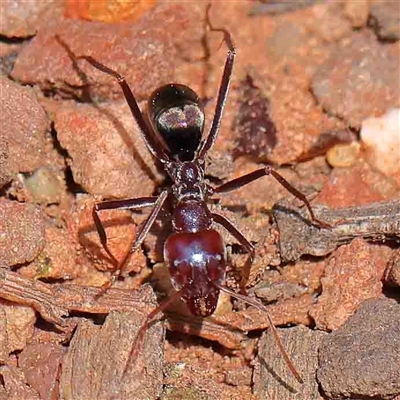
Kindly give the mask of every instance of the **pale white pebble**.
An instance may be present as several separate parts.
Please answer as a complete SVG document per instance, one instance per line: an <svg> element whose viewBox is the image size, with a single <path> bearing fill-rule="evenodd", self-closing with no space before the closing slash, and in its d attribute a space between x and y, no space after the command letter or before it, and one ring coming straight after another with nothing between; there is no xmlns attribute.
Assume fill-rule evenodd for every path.
<svg viewBox="0 0 400 400"><path fill-rule="evenodd" d="M376 118L369 118L363 121L360 134L363 148L366 150L368 162L372 166L380 171L387 176L391 176L400 174L400 109L392 109L380 117Z"/></svg>

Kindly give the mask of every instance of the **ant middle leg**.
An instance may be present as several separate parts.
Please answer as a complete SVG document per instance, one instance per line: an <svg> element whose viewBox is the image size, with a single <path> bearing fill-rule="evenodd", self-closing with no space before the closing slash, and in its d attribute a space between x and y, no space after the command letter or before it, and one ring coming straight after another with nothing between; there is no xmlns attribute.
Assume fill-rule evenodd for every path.
<svg viewBox="0 0 400 400"><path fill-rule="evenodd" d="M145 222L138 231L135 239L131 245L129 250L122 261L116 263L116 267L113 271L109 281L103 285L98 297L102 296L114 283L122 274L132 255L134 253L138 250L150 230L158 215L168 195L168 191L164 191L157 197L152 197L130 200L133 202L143 200L143 202L141 206L136 205L136 207L133 206L128 209L139 209L150 205L154 206L150 214ZM100 231L98 230L100 238L102 234L100 234L101 229L104 233L104 237L106 238L105 232L97 213L98 212L94 210L92 215L100 221ZM99 203L101 204L110 205L116 202L110 201L112 202ZM124 209L124 205L121 205L120 209ZM95 218L95 220L96 228L97 226Z"/></svg>
<svg viewBox="0 0 400 400"><path fill-rule="evenodd" d="M302 201L307 208L311 218L311 221L320 227L328 229L333 227L329 224L316 218L310 203L307 199L305 195L298 190L293 186L290 183L271 167L267 166L227 182L213 189L213 193L224 193L232 191L242 187L264 176L270 175L276 179L284 188L301 201Z"/></svg>
<svg viewBox="0 0 400 400"><path fill-rule="evenodd" d="M156 203L157 197L144 197L142 198L130 199L110 201L106 201L95 204L92 210L92 215L102 246L115 265L117 266L119 262L118 261L111 252L107 244L107 238L105 230L100 218L99 212L103 210L121 210L125 209L134 211L139 210L143 208L152 206Z"/></svg>
<svg viewBox="0 0 400 400"><path fill-rule="evenodd" d="M249 254L249 255L241 271L241 275L240 288L242 294L246 294L245 286L249 278L251 266L254 260L255 256L255 248L237 228L226 218L219 214L212 213L212 217L214 221L222 226L243 246Z"/></svg>

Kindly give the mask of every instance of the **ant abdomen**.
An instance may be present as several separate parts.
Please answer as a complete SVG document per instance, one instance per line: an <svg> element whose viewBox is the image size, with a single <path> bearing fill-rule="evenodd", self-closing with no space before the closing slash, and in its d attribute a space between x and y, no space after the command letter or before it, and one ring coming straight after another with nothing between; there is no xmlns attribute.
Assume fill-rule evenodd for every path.
<svg viewBox="0 0 400 400"><path fill-rule="evenodd" d="M197 94L187 86L179 84L168 84L154 91L149 100L148 105L149 120L151 121L154 130L161 135L169 149L173 157L181 161L186 161L193 160L196 151L200 144L205 120L203 107Z"/></svg>
<svg viewBox="0 0 400 400"><path fill-rule="evenodd" d="M226 264L225 247L221 236L216 230L210 229L194 233L188 232L176 233L169 236L164 246L164 258L168 266L173 286L177 290L187 287L188 290L183 291L182 298L188 306L192 314L205 317L211 315L215 310L217 305L220 290L214 283L221 285L225 278Z"/></svg>

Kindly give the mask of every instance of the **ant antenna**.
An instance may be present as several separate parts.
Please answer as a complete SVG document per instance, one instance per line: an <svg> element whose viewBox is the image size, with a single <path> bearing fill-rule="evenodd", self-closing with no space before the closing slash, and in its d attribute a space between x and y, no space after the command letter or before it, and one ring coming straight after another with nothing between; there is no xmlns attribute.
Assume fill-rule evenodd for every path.
<svg viewBox="0 0 400 400"><path fill-rule="evenodd" d="M127 364L126 363L123 373L124 377L128 371L130 365L129 360L136 360L138 356L140 350L147 330L150 324L154 321L156 316L161 312L165 311L174 301L181 298L183 293L186 288L184 287L166 299L157 307L148 314L145 321L140 328L131 349Z"/></svg>
<svg viewBox="0 0 400 400"><path fill-rule="evenodd" d="M277 330L273 322L270 314L268 310L264 305L257 301L252 299L247 296L236 293L230 289L217 283L213 282L214 285L220 290L229 294L233 297L255 307L264 312L265 312L273 335L280 352L284 359L287 366L293 375L300 384L303 384L304 382L300 375L294 366L285 350Z"/></svg>

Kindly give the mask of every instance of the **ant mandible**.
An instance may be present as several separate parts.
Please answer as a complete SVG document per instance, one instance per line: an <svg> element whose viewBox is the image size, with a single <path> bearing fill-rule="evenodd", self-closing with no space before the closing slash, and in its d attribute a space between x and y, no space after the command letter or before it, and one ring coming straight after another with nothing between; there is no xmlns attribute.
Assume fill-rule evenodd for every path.
<svg viewBox="0 0 400 400"><path fill-rule="evenodd" d="M260 303L245 296L234 292L223 285L225 278L227 264L226 251L221 235L213 227L214 223L221 225L244 247L249 254L242 276L241 286L243 291L255 253L255 248L230 221L221 215L211 212L207 205L208 198L214 194L226 193L244 186L266 175L271 175L286 189L305 204L313 222L321 226L327 226L316 218L306 197L269 166L264 167L214 188L205 182L205 157L216 141L231 80L235 56L235 49L231 36L227 30L220 28L214 28L209 19L209 6L207 12L207 23L211 31L223 33L228 51L218 95L214 116L210 130L206 138L202 140L205 118L205 114L198 95L189 87L179 84L168 84L154 91L148 100L148 113L150 126L146 123L135 98L124 77L89 56L80 56L75 58L84 60L100 71L116 78L123 91L126 100L148 148L155 158L159 160L172 180L171 187L162 191L158 196L100 202L93 207L93 219L103 247L116 265L109 282L103 289L103 294L122 273L132 254L138 250L167 200L173 205L172 220L173 233L169 235L164 245L164 258L169 270L173 287L177 292L149 314L144 325L140 328L137 342L141 342L149 324L159 312L164 311L175 299L180 298L185 301L192 314L203 317L211 316L216 308L220 291L228 292L232 296L265 311L276 342L289 368L298 381L302 382L301 377L292 364L283 347L266 307ZM150 214L139 230L130 250L122 261L118 262L109 250L105 231L99 216L99 211L119 209L139 210L148 207L152 207Z"/></svg>

